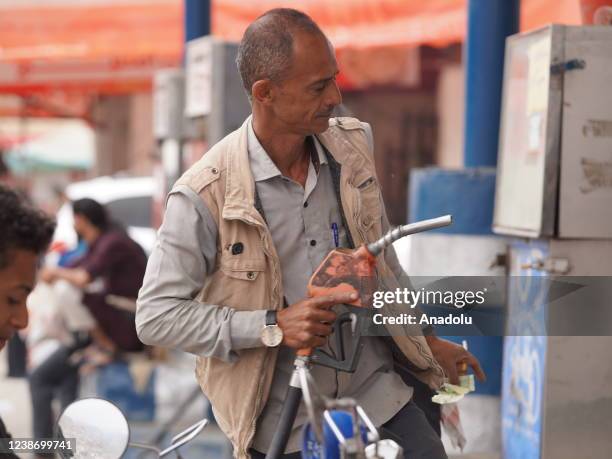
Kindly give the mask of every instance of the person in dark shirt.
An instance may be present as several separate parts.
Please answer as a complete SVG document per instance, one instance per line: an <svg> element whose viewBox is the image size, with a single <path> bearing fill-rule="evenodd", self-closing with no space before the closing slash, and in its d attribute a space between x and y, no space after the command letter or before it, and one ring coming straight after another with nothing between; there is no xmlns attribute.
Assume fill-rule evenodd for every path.
<svg viewBox="0 0 612 459"><path fill-rule="evenodd" d="M136 334L134 313L108 304L107 299L110 295L136 300L146 269L146 256L141 247L130 238L123 229L112 223L104 206L91 199L81 199L72 203L75 229L80 239L86 242L88 249L84 255L66 267L46 267L41 272L41 279L49 284L61 279L84 291L82 302L96 321L96 327L85 333L75 333L72 346L62 346L35 369L29 377L33 411L33 430L35 438L50 438L53 434L53 424L52 399L57 396L64 408L77 398L79 377L78 366L70 356L93 343L97 349L106 353L109 360L122 352L140 352L144 346Z"/></svg>
<svg viewBox="0 0 612 459"><path fill-rule="evenodd" d="M98 323L99 327L93 334L94 342L111 351L140 351L143 346L136 334L134 314L107 304L108 295L136 299L143 280L147 260L144 252L140 246L129 237L123 229L112 223L106 209L96 201L86 198L73 202L74 224L77 233L87 244L89 249L82 257L74 261L70 267L59 267L45 268L41 274L42 280L51 283L58 279L66 280L75 286L85 290L83 301Z"/></svg>
<svg viewBox="0 0 612 459"><path fill-rule="evenodd" d="M26 306L27 297L34 287L39 258L45 251L53 235L55 223L41 212L31 207L15 192L0 184L0 345L1 350L6 343L16 331L25 328L28 322L28 314ZM0 443L6 452L10 436L1 418L0 421ZM14 454L0 452L0 458L18 458Z"/></svg>

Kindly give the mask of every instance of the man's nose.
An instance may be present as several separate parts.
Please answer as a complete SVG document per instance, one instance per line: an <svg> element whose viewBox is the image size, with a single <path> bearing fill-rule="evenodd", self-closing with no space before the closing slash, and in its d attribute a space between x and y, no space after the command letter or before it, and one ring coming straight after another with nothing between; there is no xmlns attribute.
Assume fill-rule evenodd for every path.
<svg viewBox="0 0 612 459"><path fill-rule="evenodd" d="M26 328L28 324L28 313L25 300L20 306L16 309L11 318L11 324L15 329L20 330Z"/></svg>
<svg viewBox="0 0 612 459"><path fill-rule="evenodd" d="M327 102L330 107L335 107L341 104L342 102L342 97L336 80L333 80L331 85L329 85L330 89Z"/></svg>

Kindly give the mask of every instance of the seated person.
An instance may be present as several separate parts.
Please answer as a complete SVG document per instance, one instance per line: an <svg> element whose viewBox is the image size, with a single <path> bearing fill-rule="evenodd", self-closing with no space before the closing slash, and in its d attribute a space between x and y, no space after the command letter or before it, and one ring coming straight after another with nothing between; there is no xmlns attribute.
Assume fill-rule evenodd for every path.
<svg viewBox="0 0 612 459"><path fill-rule="evenodd" d="M74 333L73 346L63 346L32 372L30 382L33 405L34 436L38 438L52 437L53 417L51 406L55 393L59 391L61 402L65 406L76 399L78 388L78 366L72 357L76 351L84 348L93 342L95 346L108 354L108 362L115 355L122 352L134 352L142 350L144 346L136 335L134 313L110 305L107 300L109 295L135 299L141 286L146 264L145 252L122 229L112 223L106 210L102 205L91 199L83 199L73 202L74 225L79 238L85 241L88 247L87 252L68 267L47 267L41 271L41 280L50 283L63 280L83 290L82 302L88 309L96 324L88 333Z"/></svg>

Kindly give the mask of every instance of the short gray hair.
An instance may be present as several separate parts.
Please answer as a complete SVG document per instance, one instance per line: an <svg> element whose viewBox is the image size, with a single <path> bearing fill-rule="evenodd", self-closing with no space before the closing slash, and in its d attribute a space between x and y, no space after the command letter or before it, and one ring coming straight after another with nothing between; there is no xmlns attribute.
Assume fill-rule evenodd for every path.
<svg viewBox="0 0 612 459"><path fill-rule="evenodd" d="M247 27L239 46L236 61L247 96L251 99L252 86L257 80L267 79L277 82L282 80L291 65L294 33L298 31L304 31L326 37L316 23L306 14L298 10L287 8L276 8L265 13Z"/></svg>

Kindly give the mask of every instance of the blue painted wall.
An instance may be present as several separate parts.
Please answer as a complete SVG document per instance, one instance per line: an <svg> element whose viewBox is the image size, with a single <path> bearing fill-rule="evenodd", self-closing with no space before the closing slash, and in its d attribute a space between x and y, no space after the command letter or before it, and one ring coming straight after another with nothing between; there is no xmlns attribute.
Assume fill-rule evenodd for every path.
<svg viewBox="0 0 612 459"><path fill-rule="evenodd" d="M447 170L435 168L426 168L422 169L414 169L411 174L409 196L409 222L432 218L446 214L453 214L453 225L434 231L440 233L478 235L493 235L491 229L493 218L496 168L478 168L462 170Z"/></svg>
<svg viewBox="0 0 612 459"><path fill-rule="evenodd" d="M447 170L435 168L414 169L411 174L410 187L409 221L416 221L435 217L450 213L453 217L453 225L434 231L438 233L467 235L494 236L491 230L494 204L496 169L483 167L463 170ZM503 336L443 336L460 344L465 339L468 343L469 349L479 360L488 377L485 383L476 382L476 394L500 396L501 390ZM446 334L454 332L448 329ZM441 333L445 333L442 326Z"/></svg>

